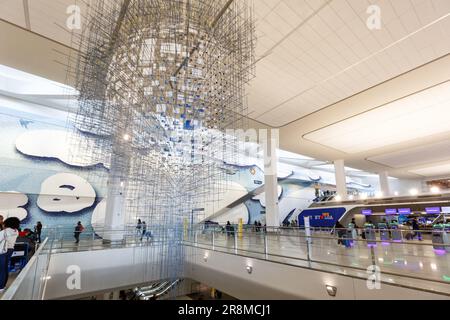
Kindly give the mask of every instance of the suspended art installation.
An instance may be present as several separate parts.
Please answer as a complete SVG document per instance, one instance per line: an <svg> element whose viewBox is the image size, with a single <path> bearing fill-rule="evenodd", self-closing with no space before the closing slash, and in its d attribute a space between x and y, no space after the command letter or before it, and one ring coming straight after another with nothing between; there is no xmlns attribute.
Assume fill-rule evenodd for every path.
<svg viewBox="0 0 450 320"><path fill-rule="evenodd" d="M255 36L251 4L245 0L91 0L87 11L82 35L73 36L73 45L78 48L78 56L69 57L69 75L80 93L78 111L71 121L76 129L72 135L71 151L81 163L104 163L108 169L105 226L121 227L139 218L146 221L150 228L165 228L164 240L180 240L180 233L172 230L182 230L185 219L195 223L200 220L205 207L219 201L227 189L228 172L226 164L231 159L239 157L236 137L226 134L227 130L246 129L246 115L245 86L253 76ZM174 246L167 256L179 257L179 247ZM172 277L176 276L172 267Z"/></svg>

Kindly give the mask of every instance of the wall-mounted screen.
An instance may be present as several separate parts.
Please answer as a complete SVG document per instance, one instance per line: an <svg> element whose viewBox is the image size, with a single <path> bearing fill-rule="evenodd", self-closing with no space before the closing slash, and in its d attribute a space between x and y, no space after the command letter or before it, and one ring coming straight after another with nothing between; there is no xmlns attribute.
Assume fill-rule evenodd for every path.
<svg viewBox="0 0 450 320"><path fill-rule="evenodd" d="M439 207L428 207L430 208L426 208L425 211L428 214L440 214L441 212L441 208Z"/></svg>
<svg viewBox="0 0 450 320"><path fill-rule="evenodd" d="M386 209L385 212L387 215L393 215L397 214L397 209Z"/></svg>
<svg viewBox="0 0 450 320"><path fill-rule="evenodd" d="M372 210L370 209L364 209L360 212L364 215L371 215L372 214Z"/></svg>
<svg viewBox="0 0 450 320"><path fill-rule="evenodd" d="M411 214L411 208L400 208L399 210L398 208L398 213L401 214Z"/></svg>

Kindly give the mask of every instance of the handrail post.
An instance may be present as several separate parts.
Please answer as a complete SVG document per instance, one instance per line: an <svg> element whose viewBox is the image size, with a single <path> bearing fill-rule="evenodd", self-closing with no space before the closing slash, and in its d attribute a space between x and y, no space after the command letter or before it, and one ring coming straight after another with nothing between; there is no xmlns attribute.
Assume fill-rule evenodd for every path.
<svg viewBox="0 0 450 320"><path fill-rule="evenodd" d="M234 251L236 255L238 252L238 248L237 237L237 233L235 232L233 232L234 236Z"/></svg>
<svg viewBox="0 0 450 320"><path fill-rule="evenodd" d="M267 234L268 233L264 232L264 251L265 259L268 260L268 247Z"/></svg>

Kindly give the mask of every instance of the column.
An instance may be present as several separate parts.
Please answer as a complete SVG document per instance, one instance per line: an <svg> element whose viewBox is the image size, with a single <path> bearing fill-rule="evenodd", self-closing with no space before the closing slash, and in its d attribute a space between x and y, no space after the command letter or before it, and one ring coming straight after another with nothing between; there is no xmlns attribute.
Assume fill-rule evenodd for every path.
<svg viewBox="0 0 450 320"><path fill-rule="evenodd" d="M266 223L268 227L279 227L280 225L279 209L278 204L278 180L277 171L278 158L277 151L279 143L279 134L278 130L269 130L269 138L266 130L261 130L260 134L265 131L266 135L265 134L266 139L263 141L264 153L264 163L265 185L266 218Z"/></svg>
<svg viewBox="0 0 450 320"><path fill-rule="evenodd" d="M340 197L341 195L342 200L347 200L348 198L348 194L346 181L346 177L344 160L336 160L335 162L334 160L335 171L336 183L337 193Z"/></svg>
<svg viewBox="0 0 450 320"><path fill-rule="evenodd" d="M389 179L388 172L381 172L380 174L379 172L380 188L383 195L384 196L390 196L390 192Z"/></svg>
<svg viewBox="0 0 450 320"><path fill-rule="evenodd" d="M129 158L130 151L122 141L117 140L111 158L111 165L108 179L107 192L107 199L105 217L105 231L103 234L103 238L105 242L113 242L123 240L125 225L125 218L126 214L125 210L126 192L128 184Z"/></svg>

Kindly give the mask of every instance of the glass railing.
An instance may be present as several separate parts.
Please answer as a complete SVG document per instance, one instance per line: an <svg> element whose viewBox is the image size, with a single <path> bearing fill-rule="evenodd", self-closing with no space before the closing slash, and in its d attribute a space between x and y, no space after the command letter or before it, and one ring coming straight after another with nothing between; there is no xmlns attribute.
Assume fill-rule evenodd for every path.
<svg viewBox="0 0 450 320"><path fill-rule="evenodd" d="M436 238L448 238L450 235L444 231L420 231L421 241L415 240L408 240L405 235L409 231L380 229L368 231L364 229L352 231L348 229L314 228L307 230L299 228L244 228L240 233L236 228L230 232L226 227L220 228L212 228L194 229L189 232L184 244L208 250L216 251L267 260L275 262L313 269L365 279L375 270L379 270L381 281L388 284L423 290L436 293L450 295L450 245L446 241L437 242Z"/></svg>
<svg viewBox="0 0 450 320"><path fill-rule="evenodd" d="M29 261L25 267L4 294L1 300L39 300L43 299L44 294L50 255L49 251L46 249L49 243L48 237L39 247L33 256Z"/></svg>
<svg viewBox="0 0 450 320"><path fill-rule="evenodd" d="M136 228L136 226L129 226L119 229L106 228L102 226L96 226L80 233L77 241L73 227L61 226L57 227L43 229L43 234L49 238L49 244L46 249L54 253L61 253L87 251L143 246L156 246L169 243L174 244L178 241L181 246L183 227L172 227L150 226L145 230Z"/></svg>

